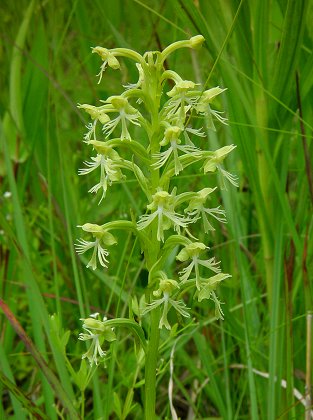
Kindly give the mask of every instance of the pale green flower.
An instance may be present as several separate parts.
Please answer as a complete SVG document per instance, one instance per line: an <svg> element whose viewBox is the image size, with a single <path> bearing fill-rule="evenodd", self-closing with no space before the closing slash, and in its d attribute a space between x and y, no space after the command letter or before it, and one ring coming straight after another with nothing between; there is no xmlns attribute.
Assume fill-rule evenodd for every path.
<svg viewBox="0 0 313 420"><path fill-rule="evenodd" d="M178 112L179 117L184 121L185 121L187 111L195 106L197 103L199 95L198 92L195 92L194 89L196 85L194 82L186 80L181 80L175 84L175 85L167 94L170 98L170 99L165 106L166 113L167 113L166 117L171 118Z"/></svg>
<svg viewBox="0 0 313 420"><path fill-rule="evenodd" d="M197 104L195 108L197 113L201 113L202 115L206 116L208 123L209 128L215 130L214 122L212 117L214 117L223 124L227 125L227 119L222 116L222 112L212 109L210 105L214 98L226 90L227 89L222 89L218 86L205 91L201 95Z"/></svg>
<svg viewBox="0 0 313 420"><path fill-rule="evenodd" d="M228 89L223 89L218 86L205 91L201 94L201 96L197 105L197 112L205 113L208 111L207 110L206 106L212 102L214 98L223 92Z"/></svg>
<svg viewBox="0 0 313 420"><path fill-rule="evenodd" d="M111 119L109 117L105 112L104 113L103 106L98 107L87 104L78 104L78 108L82 109L90 115L93 120L100 120L98 121L102 124L104 124Z"/></svg>
<svg viewBox="0 0 313 420"><path fill-rule="evenodd" d="M175 212L175 197L167 192L165 191L159 191L152 196L152 202L146 207L153 212L149 214L142 215L137 223L137 229L142 230L149 226L156 218L158 224L157 233L157 241L164 241L164 231L169 229L172 225L175 231L179 233L181 227L186 227L191 221L190 219L185 217L182 215Z"/></svg>
<svg viewBox="0 0 313 420"><path fill-rule="evenodd" d="M84 141L86 142L90 141L93 136L94 141L95 139L96 141L96 126L98 121L102 124L104 124L110 121L110 117L103 111L103 107L96 107L91 105L85 104L78 104L78 108L82 109L90 115L93 121L93 122L86 125L86 127L88 130L86 134L84 136Z"/></svg>
<svg viewBox="0 0 313 420"><path fill-rule="evenodd" d="M120 123L122 127L120 137L121 140L131 140L131 137L127 127L128 123L140 126L139 118L140 114L138 110L129 104L127 98L120 96L111 96L103 103L107 104L104 107L106 112L114 112L119 113L117 117L109 121L103 125L103 131L106 135L106 138L110 136L111 134Z"/></svg>
<svg viewBox="0 0 313 420"><path fill-rule="evenodd" d="M108 260L105 258L110 254L103 246L110 246L116 244L117 242L113 235L101 227L101 226L94 224L87 223L78 227L80 227L85 231L91 233L95 239L94 241L87 241L83 239L78 239L77 243L75 246L76 251L79 255L84 253L90 249L93 249L93 253L91 258L87 265L87 268L91 267L94 271L97 267L97 256L101 266L107 269Z"/></svg>
<svg viewBox="0 0 313 420"><path fill-rule="evenodd" d="M98 84L101 82L102 76L107 66L108 66L115 70L120 68L120 66L119 62L115 56L114 52L112 52L109 50L105 48L97 46L97 47L92 48L92 53L96 53L100 56L103 61L103 63L101 66L99 74L98 73L99 79Z"/></svg>
<svg viewBox="0 0 313 420"><path fill-rule="evenodd" d="M82 341L91 341L89 349L82 355L82 359L87 358L91 366L94 364L98 365L98 359L103 360L107 354L101 347L104 341L112 342L117 339L112 328L105 326L105 322L108 318L103 318L103 322L98 319L94 319L100 314L93 314L89 316L91 318L81 319L83 322L82 328L88 333L80 333L78 339Z"/></svg>
<svg viewBox="0 0 313 420"><path fill-rule="evenodd" d="M191 260L191 263L179 273L182 284L186 282L189 278L193 269L194 269L196 277L196 286L199 291L200 289L200 282L199 265L203 266L211 270L216 273L222 272L219 266L219 262L216 262L214 258L203 260L199 258L200 254L209 248L202 243L198 242L194 242L185 246L179 253L176 257L176 259L182 262L186 261Z"/></svg>
<svg viewBox="0 0 313 420"><path fill-rule="evenodd" d="M91 157L91 162L84 161L86 168L80 169L79 168L78 175L86 175L90 173L99 167L100 167L100 181L87 192L96 193L102 188L102 194L99 205L105 196L108 186L112 184L115 181L119 181L124 178L124 176L121 171L119 167L119 162L121 159L118 153L111 147L106 145L102 142L91 140L87 143L90 144L95 148L98 153L95 157Z"/></svg>
<svg viewBox="0 0 313 420"><path fill-rule="evenodd" d="M231 277L231 275L223 273L219 273L207 279L201 279L201 289L198 293L198 301L200 302L204 299L209 299L214 301L215 305L215 315L217 319L223 319L223 312L221 308L221 303L217 297L215 291L220 282L226 279Z"/></svg>
<svg viewBox="0 0 313 420"><path fill-rule="evenodd" d="M217 220L222 223L227 223L225 210L224 212L219 206L215 208L211 208L205 207L205 203L210 194L215 191L217 187L213 188L205 188L197 192L194 196L190 201L188 206L185 210L191 218L195 221L201 217L203 224L205 233L207 233L211 230L212 231L216 230L209 221L206 215L209 215L213 217Z"/></svg>
<svg viewBox="0 0 313 420"><path fill-rule="evenodd" d="M215 172L217 169L221 175L222 188L226 189L226 184L225 186L224 178L228 180L230 183L236 187L238 187L238 177L230 173L223 169L222 164L223 161L227 156L230 152L237 147L233 145L229 145L221 148L213 152L209 158L204 162L203 167L204 173L211 172Z"/></svg>
<svg viewBox="0 0 313 420"><path fill-rule="evenodd" d="M166 146L170 143L170 147L166 151L155 154L154 153L153 157L159 160L153 164L152 167L159 168L163 166L167 161L172 154L173 156L175 172L175 176L179 174L179 172L183 170L183 166L179 160L178 151L180 151L184 154L195 155L199 155L200 150L194 146L190 145L181 145L181 141L179 137L183 130L177 126L171 126L166 128L163 139L160 143L161 146Z"/></svg>
<svg viewBox="0 0 313 420"><path fill-rule="evenodd" d="M159 299L153 301L149 304L147 306L143 313L143 315L160 306L163 306L162 316L161 316L159 324L159 328L162 329L164 325L167 329L171 329L170 325L167 318L168 313L172 306L178 313L179 313L184 317L191 317L187 310L188 309L185 304L182 300L176 301L170 297L175 290L179 288L177 281L170 279L161 279L159 285L159 289L153 292L154 296L158 297L162 295L164 296Z"/></svg>

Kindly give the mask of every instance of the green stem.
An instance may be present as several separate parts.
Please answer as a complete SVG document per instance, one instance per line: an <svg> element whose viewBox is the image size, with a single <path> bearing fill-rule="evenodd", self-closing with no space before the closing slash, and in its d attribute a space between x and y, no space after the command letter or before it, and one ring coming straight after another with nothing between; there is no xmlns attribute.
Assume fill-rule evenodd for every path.
<svg viewBox="0 0 313 420"><path fill-rule="evenodd" d="M147 351L145 367L145 420L154 420L156 417L155 413L156 397L156 371L158 358L159 336L159 320L160 316L159 313L160 311L156 309L151 312L150 320L151 320L150 334L150 338Z"/></svg>
<svg viewBox="0 0 313 420"><path fill-rule="evenodd" d="M148 339L145 366L145 400L144 411L146 420L153 420L157 417L155 411L156 405L156 374L158 358L159 342L160 333L159 329L160 313L160 309L154 309L150 315L150 331ZM151 157L160 150L159 140L160 132L160 125L159 116L160 98L161 94L160 89L160 80L161 74L152 63L149 67L149 83L146 87L146 96L148 101L151 118L151 131L149 136L150 144L150 153ZM149 253L150 257L146 268L150 271L159 258L160 244L157 239L157 223L152 225L151 234L151 238L152 248ZM150 173L150 180L153 194L159 185L160 177L158 169L152 169ZM153 297L152 292L150 292L149 301L152 301ZM153 58L151 56L148 61Z"/></svg>
<svg viewBox="0 0 313 420"><path fill-rule="evenodd" d="M84 390L82 390L81 393L81 418L84 419L85 409L85 399Z"/></svg>

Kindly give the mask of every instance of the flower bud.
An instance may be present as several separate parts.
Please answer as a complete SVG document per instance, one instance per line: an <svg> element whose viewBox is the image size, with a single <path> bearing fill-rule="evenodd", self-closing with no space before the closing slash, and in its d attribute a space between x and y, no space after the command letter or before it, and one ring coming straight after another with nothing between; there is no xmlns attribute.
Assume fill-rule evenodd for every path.
<svg viewBox="0 0 313 420"><path fill-rule="evenodd" d="M205 40L205 38L201 35L197 35L191 38L190 39L190 47L194 49L198 49L201 48L202 45Z"/></svg>

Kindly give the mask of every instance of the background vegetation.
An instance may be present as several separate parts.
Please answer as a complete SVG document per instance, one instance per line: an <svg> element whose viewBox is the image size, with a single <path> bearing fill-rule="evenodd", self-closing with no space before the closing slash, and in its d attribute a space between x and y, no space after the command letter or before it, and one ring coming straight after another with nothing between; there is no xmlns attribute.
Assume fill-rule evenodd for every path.
<svg viewBox="0 0 313 420"><path fill-rule="evenodd" d="M141 372L137 370L132 338L120 330L106 370L100 366L83 394L84 364L79 374L81 354L85 351L84 343L76 341L82 324L78 319L96 311L109 317L127 315L131 294L139 292L147 279L138 248L130 236L120 236L118 245L111 252L109 271L85 269L86 260L75 255L73 244L79 233L76 226L87 221L97 223L142 211L141 198L133 194L131 178L113 187L103 205L87 192L90 180L77 176L77 170L88 157L88 151L81 140L84 133L85 116L76 107L77 103L97 104L99 100L122 91L121 84L136 80L136 68L125 60L120 74L108 69L100 85L96 85L100 62L89 47L100 45L105 47L126 46L140 51L161 49L173 41L201 33L207 40L200 53L178 52L169 64L187 79L228 88L222 99L230 125L209 133L209 149L233 143L238 146L228 162L228 168L239 176L240 188L223 192L223 204L228 214L228 223L213 233L209 244L222 262L223 271L233 274L219 289L226 320L215 322L213 305L205 304L194 308L200 321L192 323L177 342L174 334L167 338L162 348L158 382L158 412L161 418L171 418L167 391L170 377L170 356L175 341L173 403L181 419L299 419L305 416L305 384L310 387L312 330L309 323L312 309L313 235L312 67L313 4L306 0L214 0L177 0L11 1L2 0L0 54L0 141L0 294L2 311L0 315L0 418L24 419L31 417L55 419L59 416L78 418L83 403L86 419L127 418L119 414L119 405L132 400L135 405L128 418L142 419ZM209 177L195 175L178 179L191 188L211 185Z"/></svg>

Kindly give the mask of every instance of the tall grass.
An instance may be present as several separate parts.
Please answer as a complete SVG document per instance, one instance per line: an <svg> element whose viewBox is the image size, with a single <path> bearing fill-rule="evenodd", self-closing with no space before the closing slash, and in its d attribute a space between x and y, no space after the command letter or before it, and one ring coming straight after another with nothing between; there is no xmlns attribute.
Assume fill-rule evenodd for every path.
<svg viewBox="0 0 313 420"><path fill-rule="evenodd" d="M24 419L28 417L56 419L63 414L66 418L125 418L121 413L128 400L136 404L128 418L142 419L144 359L139 364L132 340L125 331L118 331L119 341L112 347L107 369L98 368L85 391L82 383L86 378L87 367L79 364L84 345L77 340L82 317L97 311L108 316L124 316L128 313L131 293L145 286L146 274L141 262L139 246L121 234L117 246L112 251L109 271L88 272L74 251L73 244L78 234L76 226L88 219L95 222L141 211L140 197L132 197L132 179L113 187L109 200L99 207L93 197L87 196L87 181L78 178L77 169L87 157L82 142L84 117L76 107L77 103L94 103L121 89L120 85L136 78L133 68L125 60L121 77L112 71L107 71L101 84L95 89L99 62L91 53L91 46L128 46L141 52L159 49L176 40L200 33L206 38L205 49L190 55L176 54L170 64L188 79L196 79L209 87L218 85L229 88L223 98L230 126L218 128L219 134L208 132L210 149L233 143L238 146L228 166L240 177L240 189L223 193L223 204L228 216L228 224L213 235L209 242L232 277L220 289L225 317L223 322L214 321L213 307L200 304L194 309L201 321L190 325L175 343L175 334L163 344L159 369L157 411L162 419L171 418L168 390L171 359L173 366L173 404L180 418L263 419L311 419L312 401L306 393L310 391L312 371L312 325L309 321L312 311L313 235L313 159L312 132L313 4L308 0L266 1L149 0L46 2L21 0L3 3L0 18L1 25L0 180L0 299L2 311L0 315L0 418ZM181 176L178 182L209 187L210 179L203 176L197 178Z"/></svg>

